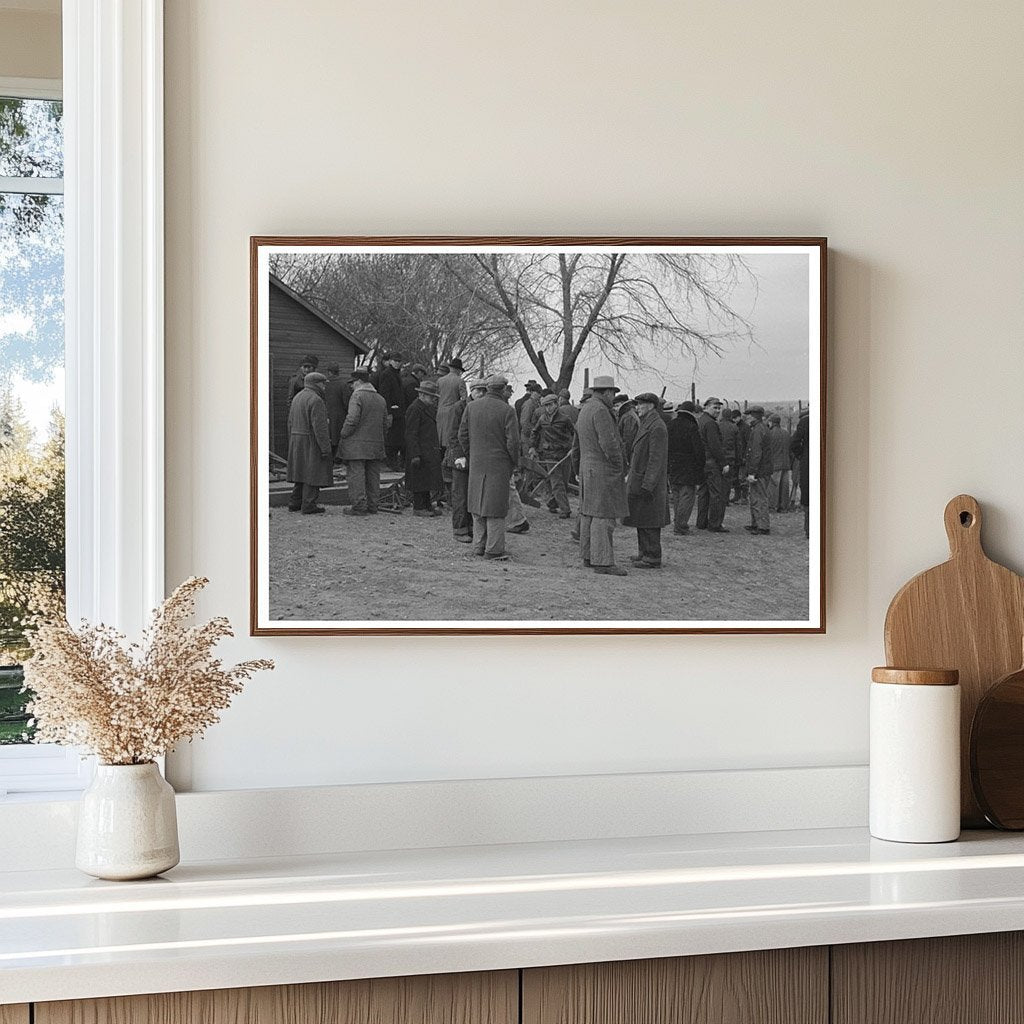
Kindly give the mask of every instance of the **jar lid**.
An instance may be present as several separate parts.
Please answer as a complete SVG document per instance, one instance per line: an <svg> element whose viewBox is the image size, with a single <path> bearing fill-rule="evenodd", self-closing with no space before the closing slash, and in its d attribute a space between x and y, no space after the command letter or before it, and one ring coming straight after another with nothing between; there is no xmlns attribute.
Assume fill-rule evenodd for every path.
<svg viewBox="0 0 1024 1024"><path fill-rule="evenodd" d="M942 686L957 685L959 681L959 672L955 669L922 668L916 669L905 669L889 667L874 667L871 676L873 682L887 684L920 685L933 685Z"/></svg>

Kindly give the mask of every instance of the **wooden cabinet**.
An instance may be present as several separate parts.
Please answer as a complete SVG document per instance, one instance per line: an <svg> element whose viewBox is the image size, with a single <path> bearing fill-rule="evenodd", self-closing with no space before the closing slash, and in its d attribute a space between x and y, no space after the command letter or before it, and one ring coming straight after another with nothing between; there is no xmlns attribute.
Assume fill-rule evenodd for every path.
<svg viewBox="0 0 1024 1024"><path fill-rule="evenodd" d="M500 971L37 1003L32 1017L28 1006L0 1006L0 1024L142 1024L1017 1024L1024 1024L1024 932L790 949Z"/></svg>
<svg viewBox="0 0 1024 1024"><path fill-rule="evenodd" d="M828 1020L828 948L817 947L534 969L523 971L522 1024L767 1024L825 1024Z"/></svg>
<svg viewBox="0 0 1024 1024"><path fill-rule="evenodd" d="M1024 1021L1024 933L997 933L989 934L832 946L831 983L833 1024L1011 1024Z"/></svg>
<svg viewBox="0 0 1024 1024"><path fill-rule="evenodd" d="M35 1004L34 1024L518 1024L518 971L427 976L178 993Z"/></svg>

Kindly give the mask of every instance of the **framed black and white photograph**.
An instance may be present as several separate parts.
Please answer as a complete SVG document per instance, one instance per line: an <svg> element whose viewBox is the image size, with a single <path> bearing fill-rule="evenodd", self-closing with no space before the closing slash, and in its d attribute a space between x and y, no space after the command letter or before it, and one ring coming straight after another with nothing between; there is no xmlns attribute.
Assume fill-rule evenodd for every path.
<svg viewBox="0 0 1024 1024"><path fill-rule="evenodd" d="M251 241L251 629L253 634L554 633L819 633L825 630L824 523L826 241L821 238L370 238L254 237Z"/></svg>

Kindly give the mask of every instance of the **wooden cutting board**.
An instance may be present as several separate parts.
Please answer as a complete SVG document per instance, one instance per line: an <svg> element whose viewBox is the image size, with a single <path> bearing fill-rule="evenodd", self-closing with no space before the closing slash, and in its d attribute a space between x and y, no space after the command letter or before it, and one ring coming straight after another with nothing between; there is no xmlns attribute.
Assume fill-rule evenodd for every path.
<svg viewBox="0 0 1024 1024"><path fill-rule="evenodd" d="M963 827L986 827L985 818L972 792L970 766L970 730L977 705L992 684L1020 667L1021 642L1024 635L1024 578L986 557L981 541L982 515L978 502L969 495L958 495L947 504L943 518L950 548L950 560L914 576L892 599L885 619L885 647L888 666L899 668L943 667L959 669L962 694L961 729L961 813Z"/></svg>

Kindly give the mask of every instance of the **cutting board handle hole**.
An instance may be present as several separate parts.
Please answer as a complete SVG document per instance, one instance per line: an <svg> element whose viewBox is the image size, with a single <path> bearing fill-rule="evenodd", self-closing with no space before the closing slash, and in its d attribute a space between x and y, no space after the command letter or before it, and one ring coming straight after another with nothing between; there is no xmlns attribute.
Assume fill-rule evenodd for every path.
<svg viewBox="0 0 1024 1024"><path fill-rule="evenodd" d="M969 527L973 524L973 515L967 511L961 511L959 515L959 520L962 526Z"/></svg>

